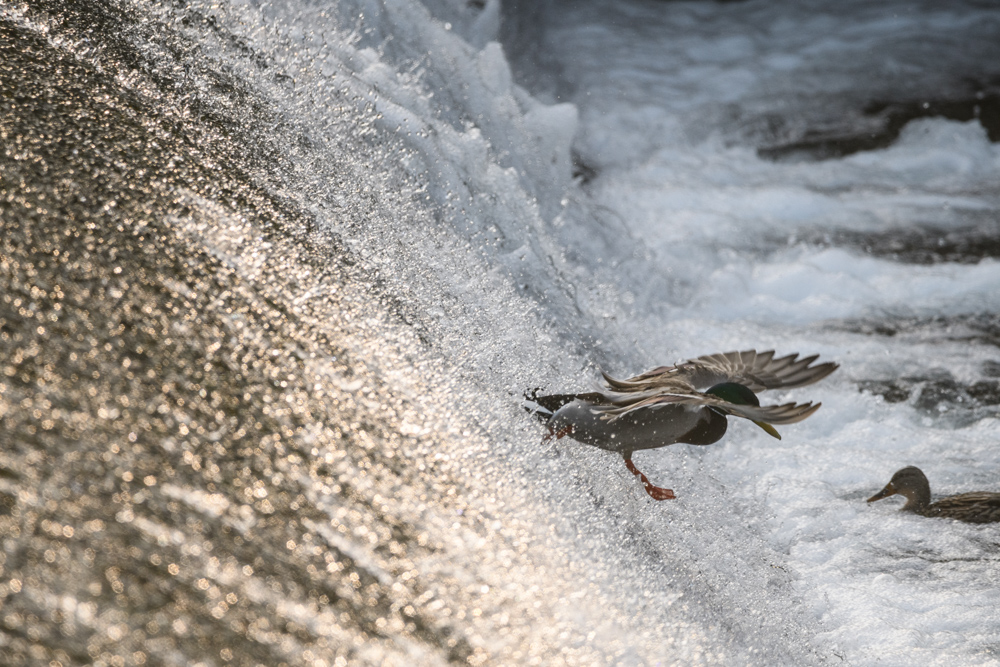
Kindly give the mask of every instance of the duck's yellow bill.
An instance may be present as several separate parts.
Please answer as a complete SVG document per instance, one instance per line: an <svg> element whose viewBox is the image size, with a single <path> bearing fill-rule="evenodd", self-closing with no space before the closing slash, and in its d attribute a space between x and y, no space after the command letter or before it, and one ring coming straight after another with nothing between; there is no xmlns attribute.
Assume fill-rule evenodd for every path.
<svg viewBox="0 0 1000 667"><path fill-rule="evenodd" d="M773 426L767 423L759 421L753 420L753 424L754 423L761 428L770 435L775 438L781 440L781 436Z"/></svg>

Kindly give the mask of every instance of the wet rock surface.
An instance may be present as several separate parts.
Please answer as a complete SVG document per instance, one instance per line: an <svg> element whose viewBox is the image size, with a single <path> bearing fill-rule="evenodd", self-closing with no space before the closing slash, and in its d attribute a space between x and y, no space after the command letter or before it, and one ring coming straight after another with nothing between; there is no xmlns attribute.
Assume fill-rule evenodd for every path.
<svg viewBox="0 0 1000 667"><path fill-rule="evenodd" d="M914 407L930 415L937 416L943 413L956 410L973 413L967 417L976 419L1000 413L1000 383L996 380L982 380L969 384L963 384L947 377L903 377L890 380L868 380L859 382L859 389L883 397L886 402L897 403L909 401L912 396Z"/></svg>
<svg viewBox="0 0 1000 667"><path fill-rule="evenodd" d="M831 230L804 236L801 241L823 247L846 247L855 249L871 256L908 264L927 265L946 263L974 264L983 260L1000 257L1000 222L989 219L967 227L956 229L942 229L916 224L911 227L874 232L863 232L848 230Z"/></svg>
<svg viewBox="0 0 1000 667"><path fill-rule="evenodd" d="M925 414L933 417L950 416L965 424L986 417L996 417L1000 412L1000 351L997 351L998 361L987 360L979 366L976 378L969 381L960 381L946 368L933 368L923 375L907 375L886 379L867 379L858 381L859 390L880 396L888 403L908 402ZM1000 348L1000 317L991 312L972 315L873 319L841 323L838 328L869 336L888 338L903 338L910 341L956 343Z"/></svg>
<svg viewBox="0 0 1000 667"><path fill-rule="evenodd" d="M815 129L803 131L801 136L790 142L759 147L757 152L762 158L774 160L819 160L840 158L860 152L887 148L894 143L907 123L918 118L944 118L962 122L977 120L986 131L991 142L1000 141L1000 93L993 84L976 88L963 97L928 98L912 100L874 100L864 106L858 120L863 126L859 131L843 128Z"/></svg>
<svg viewBox="0 0 1000 667"><path fill-rule="evenodd" d="M885 337L889 338L898 336L908 338L935 341L957 341L970 344L980 344L1000 348L1000 314L989 312L948 316L944 315L853 319L831 324L834 329L871 336ZM1000 372L1000 362L987 361L983 365L983 374L996 378Z"/></svg>

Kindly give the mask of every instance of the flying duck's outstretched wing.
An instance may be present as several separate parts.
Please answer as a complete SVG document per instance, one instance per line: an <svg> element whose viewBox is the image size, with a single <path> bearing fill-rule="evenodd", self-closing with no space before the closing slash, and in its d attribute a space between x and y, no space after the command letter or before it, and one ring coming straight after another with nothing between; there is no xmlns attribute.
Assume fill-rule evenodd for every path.
<svg viewBox="0 0 1000 667"><path fill-rule="evenodd" d="M698 392L688 393L669 393L659 392L651 395L621 394L604 394L605 403L592 407L592 411L612 421L625 414L639 409L654 409L671 405L684 405L695 407L711 406L722 412L754 421L780 425L796 423L805 419L818 410L822 403L788 403L779 405L759 406L734 404L712 395Z"/></svg>
<svg viewBox="0 0 1000 667"><path fill-rule="evenodd" d="M723 412L761 422L775 424L788 424L803 420L815 412L821 405L812 403L769 406L736 405L699 390L721 383L732 382L746 386L755 393L768 389L793 388L813 383L825 377L838 368L838 364L831 362L814 365L818 354L799 359L798 353L776 358L773 350L759 353L754 350L707 355L673 366L656 368L626 380L618 380L603 373L609 391L602 392L603 400L593 410L612 420L633 410L662 407L666 405L712 406Z"/></svg>
<svg viewBox="0 0 1000 667"><path fill-rule="evenodd" d="M798 387L813 383L827 376L840 366L833 362L812 365L819 355L813 355L799 359L797 353L775 359L773 350L759 353L754 350L707 355L672 366L659 367L625 380L618 380L602 373L610 390L621 393L642 392L659 389L683 392L706 388L722 382L735 382L746 386L756 393L767 389L790 388Z"/></svg>

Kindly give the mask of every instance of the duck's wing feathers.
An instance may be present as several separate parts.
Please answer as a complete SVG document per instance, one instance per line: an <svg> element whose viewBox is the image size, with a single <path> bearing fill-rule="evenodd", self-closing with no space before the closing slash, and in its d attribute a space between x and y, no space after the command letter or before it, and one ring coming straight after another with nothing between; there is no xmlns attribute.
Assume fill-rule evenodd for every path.
<svg viewBox="0 0 1000 667"><path fill-rule="evenodd" d="M724 382L735 382L746 386L756 393L767 389L792 388L813 383L825 377L838 368L838 364L831 362L812 365L819 355L813 355L799 359L798 353L776 358L773 350L758 353L754 350L707 355L672 366L659 367L625 380L618 380L604 374L605 381L612 390L620 392L646 391L653 388L702 389Z"/></svg>
<svg viewBox="0 0 1000 667"><path fill-rule="evenodd" d="M931 504L928 509L928 514L949 517L972 523L985 523L1000 522L1000 493L990 492L969 492L944 498Z"/></svg>
<svg viewBox="0 0 1000 667"><path fill-rule="evenodd" d="M752 420L779 425L796 423L805 419L819 409L821 403L810 403L800 404L792 403L764 406L740 405L723 400L713 395L696 392L659 392L605 394L605 404L593 406L593 411L611 422L624 414L638 410L663 408L669 405L700 407L713 407L722 412Z"/></svg>
<svg viewBox="0 0 1000 667"><path fill-rule="evenodd" d="M734 415L746 418L754 421L778 425L795 424L813 415L823 404L810 402L801 404L792 402L779 405L756 406L727 404L723 409Z"/></svg>

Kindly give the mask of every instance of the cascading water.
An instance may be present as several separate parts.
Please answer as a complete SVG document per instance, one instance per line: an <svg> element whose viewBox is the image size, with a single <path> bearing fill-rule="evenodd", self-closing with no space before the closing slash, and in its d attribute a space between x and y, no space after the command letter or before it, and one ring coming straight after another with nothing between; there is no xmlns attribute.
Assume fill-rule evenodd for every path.
<svg viewBox="0 0 1000 667"><path fill-rule="evenodd" d="M990 141L997 11L987 6L842 3L837 13L819 3L514 2L183 2L0 3L0 226L0 434L0 651L4 664L913 664L997 664L996 529L901 516L863 503L898 466L920 464L940 491L997 487L996 218L1000 151ZM642 469L679 493L676 501L653 503L616 456L566 440L541 444L542 428L519 407L526 389L586 390L604 368L619 376L701 353L750 348L819 354L843 367L823 383L773 398L824 401L823 410L774 441L748 424L732 424L725 440L706 449L681 445L642 454ZM962 118L964 96L979 103L976 118Z"/></svg>

